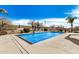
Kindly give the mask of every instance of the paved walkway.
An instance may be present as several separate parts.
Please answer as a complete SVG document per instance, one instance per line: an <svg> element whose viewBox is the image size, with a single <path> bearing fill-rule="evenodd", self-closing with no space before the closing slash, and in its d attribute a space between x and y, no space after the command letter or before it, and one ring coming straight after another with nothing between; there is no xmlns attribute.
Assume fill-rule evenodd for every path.
<svg viewBox="0 0 79 59"><path fill-rule="evenodd" d="M10 54L9 53L15 54L19 54L28 53L24 51L21 47L15 40L14 37L13 39L11 35L3 35L5 36L0 36L0 53L6 53Z"/></svg>
<svg viewBox="0 0 79 59"><path fill-rule="evenodd" d="M35 44L32 44L32 45L19 38L16 36L12 35L8 35L0 36L0 53L4 53L17 54L67 54L71 53L71 54L75 53L79 53L79 46L75 44L69 40L65 39L65 37L69 35L69 33L65 33L65 34L60 35L54 38L50 38L50 39L39 42ZM77 36L77 39L79 38L79 36ZM72 37L76 38L76 37L72 36Z"/></svg>

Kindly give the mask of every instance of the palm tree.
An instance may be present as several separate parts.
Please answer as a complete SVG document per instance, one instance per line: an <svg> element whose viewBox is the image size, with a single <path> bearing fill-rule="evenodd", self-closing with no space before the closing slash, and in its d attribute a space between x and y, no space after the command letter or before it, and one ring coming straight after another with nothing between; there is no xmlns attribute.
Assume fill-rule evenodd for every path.
<svg viewBox="0 0 79 59"><path fill-rule="evenodd" d="M0 7L0 12L8 15L8 13L5 9L1 8Z"/></svg>
<svg viewBox="0 0 79 59"><path fill-rule="evenodd" d="M4 14L8 15L8 13L5 9L1 8L0 9L0 13L4 13ZM1 24L2 28L4 24L3 23L4 23L3 20L5 18L1 18L2 21L2 26Z"/></svg>
<svg viewBox="0 0 79 59"><path fill-rule="evenodd" d="M69 21L67 22L71 24L71 32L73 32L73 23L76 18L77 20L77 17L70 17L72 16L66 18L66 20Z"/></svg>
<svg viewBox="0 0 79 59"><path fill-rule="evenodd" d="M0 13L4 13L4 14L8 15L8 13L5 9L1 8L0 9ZM3 25L3 19L2 21L2 27ZM6 18L1 18L4 19Z"/></svg>

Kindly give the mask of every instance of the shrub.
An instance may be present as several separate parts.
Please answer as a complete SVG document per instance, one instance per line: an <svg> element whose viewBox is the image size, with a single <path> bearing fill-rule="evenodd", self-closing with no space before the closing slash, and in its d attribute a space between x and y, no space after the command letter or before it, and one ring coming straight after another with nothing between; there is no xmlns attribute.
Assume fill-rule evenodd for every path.
<svg viewBox="0 0 79 59"><path fill-rule="evenodd" d="M44 28L44 31L48 31L48 29L46 28Z"/></svg>
<svg viewBox="0 0 79 59"><path fill-rule="evenodd" d="M30 30L29 28L24 28L23 31L27 33L31 31Z"/></svg>
<svg viewBox="0 0 79 59"><path fill-rule="evenodd" d="M59 29L59 32L63 32L63 30L61 29Z"/></svg>
<svg viewBox="0 0 79 59"><path fill-rule="evenodd" d="M3 30L1 30L0 33L0 35L4 35L8 33L7 32Z"/></svg>
<svg viewBox="0 0 79 59"><path fill-rule="evenodd" d="M20 33L24 33L23 29L22 31L21 29Z"/></svg>

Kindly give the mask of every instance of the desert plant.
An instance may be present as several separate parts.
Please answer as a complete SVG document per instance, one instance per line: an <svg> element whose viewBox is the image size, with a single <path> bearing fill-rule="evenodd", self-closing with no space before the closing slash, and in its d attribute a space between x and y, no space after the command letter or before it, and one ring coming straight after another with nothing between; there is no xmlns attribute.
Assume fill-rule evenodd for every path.
<svg viewBox="0 0 79 59"><path fill-rule="evenodd" d="M48 31L48 28L44 28L44 31Z"/></svg>
<svg viewBox="0 0 79 59"><path fill-rule="evenodd" d="M30 29L29 28L25 28L22 30L26 33L30 32Z"/></svg>

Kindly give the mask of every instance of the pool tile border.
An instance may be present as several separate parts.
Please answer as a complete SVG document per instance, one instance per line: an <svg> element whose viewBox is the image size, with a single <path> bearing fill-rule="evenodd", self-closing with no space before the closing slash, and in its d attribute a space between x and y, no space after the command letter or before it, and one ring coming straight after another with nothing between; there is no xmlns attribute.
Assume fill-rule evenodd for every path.
<svg viewBox="0 0 79 59"><path fill-rule="evenodd" d="M33 43L30 42L21 37L17 35L16 36L28 43L32 45Z"/></svg>

